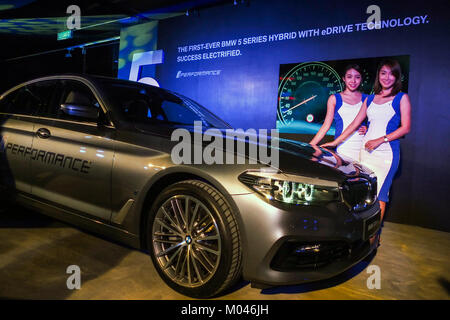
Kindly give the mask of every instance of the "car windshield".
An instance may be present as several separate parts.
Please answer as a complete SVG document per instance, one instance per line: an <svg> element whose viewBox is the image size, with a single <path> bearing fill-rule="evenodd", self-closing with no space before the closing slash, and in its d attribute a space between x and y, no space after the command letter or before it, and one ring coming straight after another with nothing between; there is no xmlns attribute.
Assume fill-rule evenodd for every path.
<svg viewBox="0 0 450 320"><path fill-rule="evenodd" d="M101 80L102 87L108 95L111 102L115 104L122 116L130 122L144 124L152 124L165 123L173 125L194 126L194 121L201 121L203 127L226 128L230 128L229 124L225 122L196 102L182 95L156 87L144 84L121 81Z"/></svg>

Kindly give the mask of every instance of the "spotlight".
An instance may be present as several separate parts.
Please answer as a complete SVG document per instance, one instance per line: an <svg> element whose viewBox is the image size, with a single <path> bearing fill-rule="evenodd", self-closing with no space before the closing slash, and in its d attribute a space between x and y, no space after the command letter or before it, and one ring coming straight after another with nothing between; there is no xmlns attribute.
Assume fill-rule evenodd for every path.
<svg viewBox="0 0 450 320"><path fill-rule="evenodd" d="M189 16L189 10L186 10L186 14L184 15Z"/></svg>
<svg viewBox="0 0 450 320"><path fill-rule="evenodd" d="M236 7L237 4L237 0L234 0L234 4Z"/></svg>
<svg viewBox="0 0 450 320"><path fill-rule="evenodd" d="M68 49L68 50L65 56L67 58L71 58L72 57L71 53L71 49Z"/></svg>

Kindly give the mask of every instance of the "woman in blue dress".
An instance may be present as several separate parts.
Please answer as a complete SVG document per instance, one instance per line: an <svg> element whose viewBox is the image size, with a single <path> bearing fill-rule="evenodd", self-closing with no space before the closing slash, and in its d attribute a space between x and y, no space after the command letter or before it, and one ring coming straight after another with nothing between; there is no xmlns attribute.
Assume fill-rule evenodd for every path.
<svg viewBox="0 0 450 320"><path fill-rule="evenodd" d="M363 141L363 145L360 156L361 163L373 170L377 177L377 190L381 211L381 221L383 221L386 204L389 200L389 192L395 173L398 168L400 157L400 143L399 139L410 132L411 120L411 106L409 98L406 93L401 92L401 69L399 63L394 60L384 60L379 64L374 86L374 95L370 95L364 102L360 111L353 122L345 129L343 133L332 142L322 145L322 147L333 147L337 146L355 131L365 119L367 115L368 121L368 129Z"/></svg>
<svg viewBox="0 0 450 320"><path fill-rule="evenodd" d="M345 91L330 96L327 103L327 113L323 124L315 136L310 142L311 145L317 145L324 137L334 122L335 128L335 138L339 137L341 134L355 118L359 112L366 95L358 91L362 81L361 71L359 66L355 64L351 64L345 68L342 79L345 84ZM366 129L366 126L361 126L359 132L354 132L339 144L336 150L338 154L346 156L358 161L360 160L360 152L364 134Z"/></svg>

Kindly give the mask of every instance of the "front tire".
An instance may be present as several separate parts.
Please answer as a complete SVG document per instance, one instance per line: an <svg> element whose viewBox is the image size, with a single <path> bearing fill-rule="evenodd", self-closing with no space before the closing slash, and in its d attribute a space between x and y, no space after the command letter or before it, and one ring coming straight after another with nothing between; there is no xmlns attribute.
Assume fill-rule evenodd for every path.
<svg viewBox="0 0 450 320"><path fill-rule="evenodd" d="M189 180L176 183L164 189L155 201L149 213L147 224L147 243L153 263L163 280L173 289L185 295L197 298L209 298L217 295L231 286L239 278L241 271L241 249L238 225L230 207L222 194L211 186L203 182L195 180Z"/></svg>

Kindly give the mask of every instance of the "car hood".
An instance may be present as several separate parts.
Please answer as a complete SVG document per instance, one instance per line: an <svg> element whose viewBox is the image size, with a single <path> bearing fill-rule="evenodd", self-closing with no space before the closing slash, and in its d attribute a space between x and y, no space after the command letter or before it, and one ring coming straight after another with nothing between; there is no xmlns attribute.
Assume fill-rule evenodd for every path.
<svg viewBox="0 0 450 320"><path fill-rule="evenodd" d="M286 173L301 175L306 175L326 179L338 181L342 181L352 177L364 176L369 177L373 175L373 171L352 159L339 154L333 150L325 149L302 142L285 139L280 139L279 146L280 170Z"/></svg>
<svg viewBox="0 0 450 320"><path fill-rule="evenodd" d="M278 146L273 142L274 138L267 136L267 143L263 143L258 135L248 135L258 141L255 145L266 147L272 152L278 152L278 162L271 166L287 174L299 175L341 182L351 177L365 176L370 177L373 173L368 168L353 160L337 153L335 151L313 146L307 143L281 138L277 138L278 142ZM190 132L192 139L192 147L195 143L194 134L194 129L192 126L160 127L155 132L155 127L141 124L135 126L140 133L149 134L157 134L170 140L162 147L170 154L170 149L179 142L175 141L170 141L172 133L175 129L185 129ZM226 129L217 129L215 134L209 134L215 136L222 134L224 148L221 149L226 152L225 147L227 141L234 140L234 153L239 154L236 144L240 142L245 144L246 153L241 155L249 159L248 152L250 144L254 144L251 139L229 138L226 134ZM209 145L212 138L207 141L203 141L203 148ZM254 159L259 163L264 164L258 159ZM203 134L208 133L203 130Z"/></svg>

